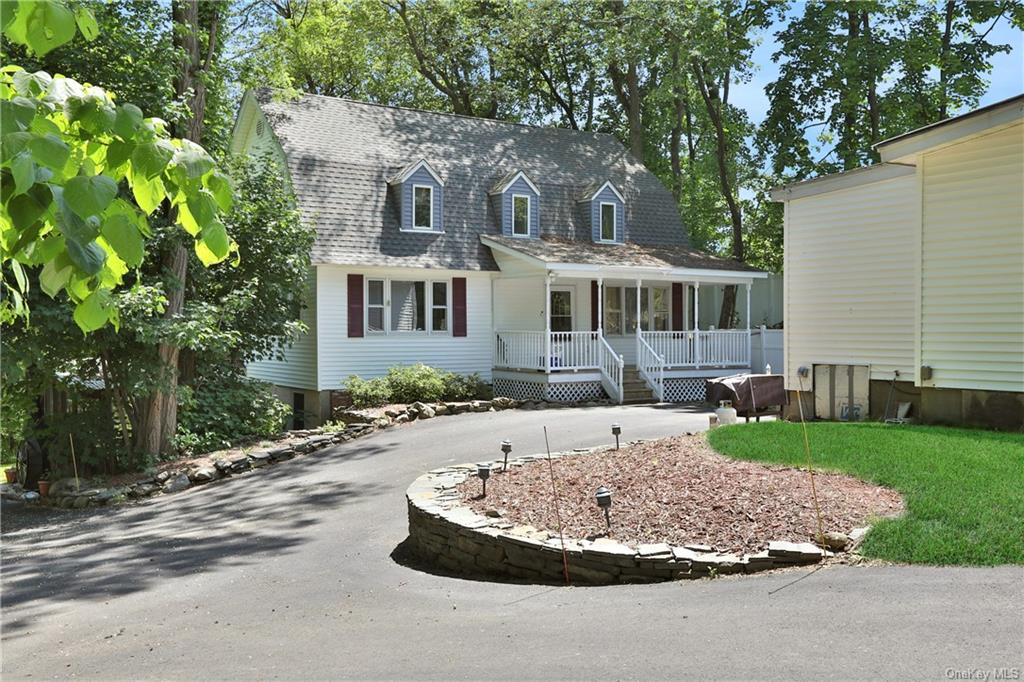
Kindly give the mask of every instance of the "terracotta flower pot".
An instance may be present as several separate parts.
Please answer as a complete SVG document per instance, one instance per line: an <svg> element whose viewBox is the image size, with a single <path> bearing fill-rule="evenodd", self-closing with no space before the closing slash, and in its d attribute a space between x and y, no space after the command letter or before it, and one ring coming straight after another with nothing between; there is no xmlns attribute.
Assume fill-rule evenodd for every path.
<svg viewBox="0 0 1024 682"><path fill-rule="evenodd" d="M45 480L38 480L38 486L39 492L42 497L48 497L50 485L50 482Z"/></svg>
<svg viewBox="0 0 1024 682"><path fill-rule="evenodd" d="M17 480L17 470L14 468L9 468L5 470L6 482L13 485Z"/></svg>

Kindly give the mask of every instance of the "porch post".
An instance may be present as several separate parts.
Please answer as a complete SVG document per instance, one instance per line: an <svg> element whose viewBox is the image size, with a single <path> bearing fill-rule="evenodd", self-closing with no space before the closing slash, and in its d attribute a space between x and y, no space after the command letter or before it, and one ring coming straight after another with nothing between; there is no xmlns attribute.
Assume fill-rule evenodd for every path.
<svg viewBox="0 0 1024 682"><path fill-rule="evenodd" d="M750 318L751 310L751 293L752 283L747 281L746 286L746 330L747 364L752 370L751 343L751 322Z"/></svg>
<svg viewBox="0 0 1024 682"><path fill-rule="evenodd" d="M551 370L551 341L550 304L551 282L550 275L545 273L545 301L544 305L545 317L544 361L544 365L545 373L550 374Z"/></svg>
<svg viewBox="0 0 1024 682"><path fill-rule="evenodd" d="M636 295L635 299L636 303L636 325L637 353L637 363L639 362L640 350L639 342L641 337L642 324L641 317L641 279L637 277L636 284Z"/></svg>
<svg viewBox="0 0 1024 682"><path fill-rule="evenodd" d="M699 324L699 291L700 283L696 281L693 283L694 293L694 353L695 369L699 369L702 357Z"/></svg>
<svg viewBox="0 0 1024 682"><path fill-rule="evenodd" d="M598 320L597 329L599 337L603 337L603 278L598 278L597 283L598 284L597 289L598 301L597 305L598 315Z"/></svg>

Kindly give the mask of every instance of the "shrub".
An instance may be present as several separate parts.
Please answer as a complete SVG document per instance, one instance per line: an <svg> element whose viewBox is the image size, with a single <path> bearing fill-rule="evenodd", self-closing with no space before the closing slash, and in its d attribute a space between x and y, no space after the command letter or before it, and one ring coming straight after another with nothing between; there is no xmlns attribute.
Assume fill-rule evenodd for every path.
<svg viewBox="0 0 1024 682"><path fill-rule="evenodd" d="M353 374L347 380L346 387L352 399L354 406L358 408L377 407L391 402L391 390L386 379L382 377L375 378L370 380L365 380Z"/></svg>
<svg viewBox="0 0 1024 682"><path fill-rule="evenodd" d="M205 375L194 387L179 387L179 421L175 444L180 451L189 454L199 454L231 446L242 440L271 436L280 432L293 409L272 395L269 384L227 372L212 372Z"/></svg>
<svg viewBox="0 0 1024 682"><path fill-rule="evenodd" d="M443 400L463 401L477 399L488 399L491 394L490 388L477 374L465 375L444 371L420 363L412 366L392 366L385 376L367 380L351 375L345 385L356 408L376 407L389 403L435 402Z"/></svg>
<svg viewBox="0 0 1024 682"><path fill-rule="evenodd" d="M442 399L445 389L444 373L434 368L419 363L411 366L396 366L389 368L385 378L390 389L390 398L393 402L404 403L409 403L417 401L432 402Z"/></svg>

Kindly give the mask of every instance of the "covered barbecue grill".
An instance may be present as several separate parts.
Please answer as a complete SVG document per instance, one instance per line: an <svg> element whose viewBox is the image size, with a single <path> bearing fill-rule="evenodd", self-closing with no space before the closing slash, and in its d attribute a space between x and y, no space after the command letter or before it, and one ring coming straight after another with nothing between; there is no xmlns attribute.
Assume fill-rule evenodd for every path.
<svg viewBox="0 0 1024 682"><path fill-rule="evenodd" d="M748 421L752 416L759 421L761 416L772 415L781 415L782 406L788 403L783 376L779 374L751 374L747 373L706 380L706 399L713 405L717 405L724 400L730 401L738 416L742 416Z"/></svg>

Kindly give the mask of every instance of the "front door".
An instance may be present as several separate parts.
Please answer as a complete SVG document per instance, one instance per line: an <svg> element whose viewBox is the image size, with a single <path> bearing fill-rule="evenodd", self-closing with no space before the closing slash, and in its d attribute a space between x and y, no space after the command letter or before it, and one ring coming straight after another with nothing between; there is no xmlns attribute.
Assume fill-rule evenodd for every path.
<svg viewBox="0 0 1024 682"><path fill-rule="evenodd" d="M550 316L550 327L553 332L571 332L573 328L572 299L572 288L552 288L550 292L550 300L549 304Z"/></svg>

